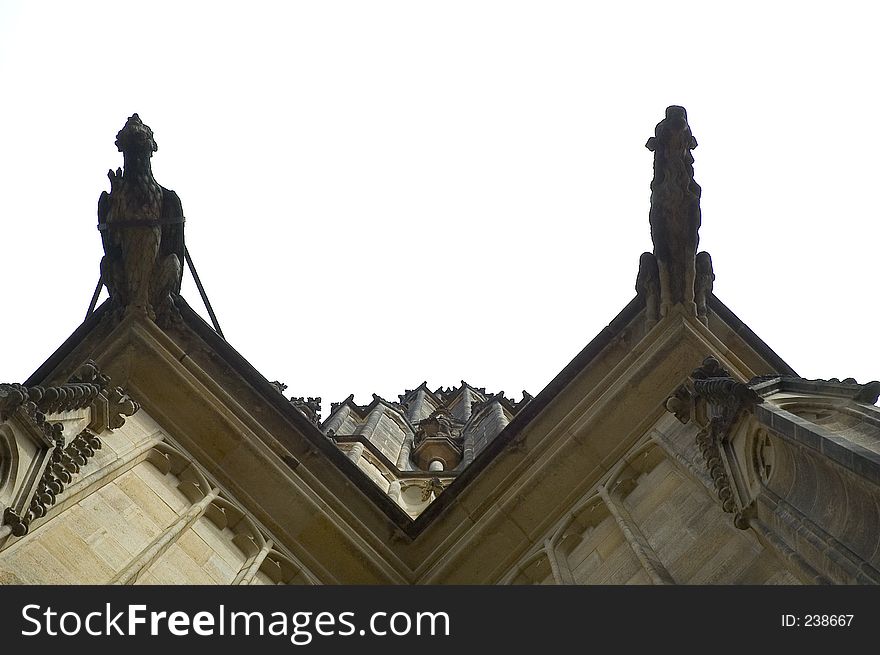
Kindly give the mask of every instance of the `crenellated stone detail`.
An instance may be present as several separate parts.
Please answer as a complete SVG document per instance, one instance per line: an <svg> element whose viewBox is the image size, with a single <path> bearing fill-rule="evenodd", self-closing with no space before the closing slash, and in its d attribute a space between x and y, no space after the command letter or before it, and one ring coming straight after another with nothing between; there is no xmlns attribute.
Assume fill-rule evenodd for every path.
<svg viewBox="0 0 880 655"><path fill-rule="evenodd" d="M322 397L291 397L289 402L311 422L316 425L320 424L321 407Z"/></svg>

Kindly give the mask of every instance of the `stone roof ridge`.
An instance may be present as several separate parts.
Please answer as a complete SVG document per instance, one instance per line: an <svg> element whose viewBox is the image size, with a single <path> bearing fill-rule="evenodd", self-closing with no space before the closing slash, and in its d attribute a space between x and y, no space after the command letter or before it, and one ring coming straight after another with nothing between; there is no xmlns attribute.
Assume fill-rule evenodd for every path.
<svg viewBox="0 0 880 655"><path fill-rule="evenodd" d="M406 408L398 402L390 401L374 393L372 402L368 406L368 413L381 404L398 413L411 428L412 426L406 416Z"/></svg>
<svg viewBox="0 0 880 655"><path fill-rule="evenodd" d="M443 403L447 404L454 400L464 389L468 389L485 397L491 396L492 394L487 392L485 387L478 388L468 383L464 380L462 380L459 386L449 388L439 387L435 392L436 396L440 398Z"/></svg>
<svg viewBox="0 0 880 655"><path fill-rule="evenodd" d="M415 428L406 415L406 410L405 406L397 402L387 400L377 394L373 393L371 402L364 405L357 404L354 400L354 394L350 394L345 400L331 404L330 414L320 425L325 425L335 413L344 406L348 406L352 411L360 420L364 420L377 406L382 405L393 411L400 416L408 427L414 432Z"/></svg>
<svg viewBox="0 0 880 655"><path fill-rule="evenodd" d="M475 401L472 406L496 399L504 403L507 408L516 413L529 401L534 397L523 389L521 400L517 401L511 396L507 396L503 390L495 393L487 392L486 387L476 387L463 380L458 386L446 387L441 386L432 391L425 380L413 389L407 389L401 394L397 394L398 402L388 400L374 393L372 402L364 405L359 405L354 402L354 394L350 394L344 401L331 403L330 408L331 415L344 405L347 405L363 419L374 408L376 403L380 402L400 412L405 412L409 403L418 391L423 391L439 408L446 407L460 395L465 388L483 397L483 400Z"/></svg>
<svg viewBox="0 0 880 655"><path fill-rule="evenodd" d="M873 381L861 384L851 377L842 380L838 378L822 379L810 379L801 377L775 374L753 377L748 383L749 386L762 394L772 393L775 389L790 388L796 391L827 393L849 398L855 401L869 404L876 404L880 398L880 381Z"/></svg>
<svg viewBox="0 0 880 655"><path fill-rule="evenodd" d="M400 404L404 406L412 399L419 390L421 390L436 403L439 405L442 403L439 397L427 386L427 381L424 381L413 389L406 389L403 394L399 394L398 397Z"/></svg>
<svg viewBox="0 0 880 655"><path fill-rule="evenodd" d="M331 416L339 409L343 406L347 405L355 412L360 415L363 409L361 406L357 405L354 401L354 395L352 392L347 398L342 401L338 402L332 402L330 412Z"/></svg>

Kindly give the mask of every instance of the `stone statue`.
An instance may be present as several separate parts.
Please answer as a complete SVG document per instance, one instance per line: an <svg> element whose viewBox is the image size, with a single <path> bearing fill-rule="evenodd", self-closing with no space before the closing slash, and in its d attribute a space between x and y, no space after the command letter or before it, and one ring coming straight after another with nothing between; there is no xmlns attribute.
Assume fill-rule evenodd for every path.
<svg viewBox="0 0 880 655"><path fill-rule="evenodd" d="M649 329L659 320L659 309L660 293L658 265L655 257L652 253L646 252L640 256L639 267L636 283L637 294L645 298L646 306L646 322Z"/></svg>
<svg viewBox="0 0 880 655"><path fill-rule="evenodd" d="M141 121L137 114L133 114L117 135L116 144L124 159L124 169L108 172L111 190L100 195L98 206L98 216L105 255L101 262L101 277L108 290L111 302L119 312L133 309L144 312L153 319L169 310L173 305L172 295L180 292L184 256L184 218L180 200L176 193L159 185L153 177L150 160L157 147L152 130Z"/></svg>
<svg viewBox="0 0 880 655"><path fill-rule="evenodd" d="M695 286L695 260L701 216L700 203L701 189L694 179L692 149L698 145L690 130L685 109L679 106L671 106L666 109L666 117L655 127L655 136L648 140L646 147L654 153L654 175L651 185L651 205L649 218L659 276L660 292L660 317L665 316L673 305L682 304L695 316L697 312L694 300Z"/></svg>
<svg viewBox="0 0 880 655"><path fill-rule="evenodd" d="M712 293L715 276L713 270L711 257L708 252L703 251L696 255L695 264L695 301L697 308L697 315L704 324L708 325L708 311L707 306L708 298Z"/></svg>

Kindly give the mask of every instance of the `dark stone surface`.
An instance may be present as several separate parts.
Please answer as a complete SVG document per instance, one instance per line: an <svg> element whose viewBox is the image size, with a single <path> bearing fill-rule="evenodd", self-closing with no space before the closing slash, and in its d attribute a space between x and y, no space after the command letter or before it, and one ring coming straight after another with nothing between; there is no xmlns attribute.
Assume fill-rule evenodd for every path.
<svg viewBox="0 0 880 655"><path fill-rule="evenodd" d="M184 259L184 233L182 204L176 193L159 185L153 177L150 160L157 147L152 131L133 113L117 136L116 144L124 159L124 168L108 172L112 191L101 193L98 204L98 224L105 254L101 262L101 279L106 286L113 306L118 310L134 307L142 309L152 316L167 310L173 295L180 292Z"/></svg>
<svg viewBox="0 0 880 655"><path fill-rule="evenodd" d="M670 305L694 303L695 275L695 260L699 238L698 232L701 222L700 196L702 191L694 178L692 149L698 146L688 123L686 110L678 105L666 108L666 117L656 125L654 136L647 141L646 147L654 153L654 175L651 185L651 206L649 216L654 252L659 269L661 316L665 315Z"/></svg>

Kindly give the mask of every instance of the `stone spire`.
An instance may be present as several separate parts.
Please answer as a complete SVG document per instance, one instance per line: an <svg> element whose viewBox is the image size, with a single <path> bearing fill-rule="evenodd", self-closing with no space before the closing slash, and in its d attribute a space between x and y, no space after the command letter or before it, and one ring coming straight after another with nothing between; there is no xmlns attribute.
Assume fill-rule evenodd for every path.
<svg viewBox="0 0 880 655"><path fill-rule="evenodd" d="M706 321L706 300L714 278L708 253L697 254L701 216L700 201L701 189L694 178L692 150L698 146L688 123L686 110L678 105L666 108L665 118L657 124L654 136L647 140L646 147L654 153L654 175L651 185L651 204L649 219L654 251L642 255L636 288L638 292L646 297L649 325L666 315L673 306L682 305L687 313Z"/></svg>

